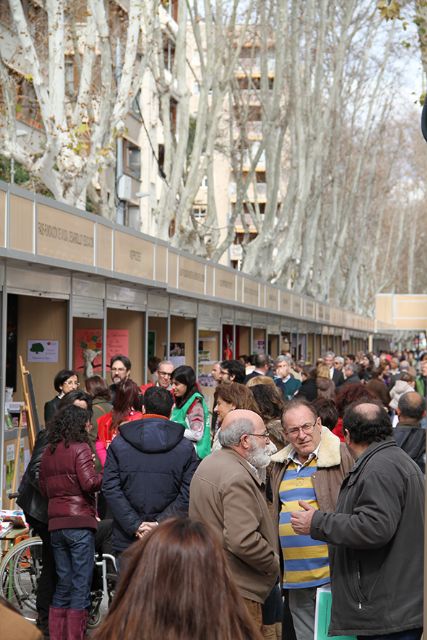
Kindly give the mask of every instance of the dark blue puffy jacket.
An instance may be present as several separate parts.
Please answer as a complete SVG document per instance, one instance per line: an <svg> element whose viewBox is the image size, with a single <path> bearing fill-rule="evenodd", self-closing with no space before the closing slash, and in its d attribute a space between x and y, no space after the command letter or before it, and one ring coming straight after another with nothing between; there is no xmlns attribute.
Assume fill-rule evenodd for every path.
<svg viewBox="0 0 427 640"><path fill-rule="evenodd" d="M188 515L190 482L198 464L198 459L192 442L184 437L184 427L161 416L147 414L141 419L119 426L120 435L114 438L107 452L102 489L114 517L113 536L113 546L115 551L122 551L136 540L135 534L142 521L160 521L173 516Z"/></svg>

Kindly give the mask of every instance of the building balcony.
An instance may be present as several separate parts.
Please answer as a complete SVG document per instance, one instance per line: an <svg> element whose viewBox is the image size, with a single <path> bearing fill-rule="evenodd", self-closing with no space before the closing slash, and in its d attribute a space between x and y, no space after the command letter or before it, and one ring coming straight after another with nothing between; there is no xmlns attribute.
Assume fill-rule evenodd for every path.
<svg viewBox="0 0 427 640"><path fill-rule="evenodd" d="M245 201L262 203L266 203L267 199L267 187L266 183L257 183L255 192L253 183L249 187L246 194ZM235 203L237 200L237 187L235 182L229 182L229 192L230 202Z"/></svg>

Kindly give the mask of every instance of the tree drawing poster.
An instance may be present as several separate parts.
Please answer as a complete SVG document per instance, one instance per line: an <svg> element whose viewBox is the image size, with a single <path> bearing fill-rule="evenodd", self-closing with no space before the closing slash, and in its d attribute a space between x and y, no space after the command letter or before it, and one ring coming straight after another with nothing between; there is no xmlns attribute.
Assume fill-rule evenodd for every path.
<svg viewBox="0 0 427 640"><path fill-rule="evenodd" d="M96 374L101 375L102 371L102 329L76 329L74 336L74 368L79 374L82 373L86 378ZM128 356L129 348L129 331L124 329L107 329L107 347L106 360L108 365L112 356L116 354L120 354Z"/></svg>

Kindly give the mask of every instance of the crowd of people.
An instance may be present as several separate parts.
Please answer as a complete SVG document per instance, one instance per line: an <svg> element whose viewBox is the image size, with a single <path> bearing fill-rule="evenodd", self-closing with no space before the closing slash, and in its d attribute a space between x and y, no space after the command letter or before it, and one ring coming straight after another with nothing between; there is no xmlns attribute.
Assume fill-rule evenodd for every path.
<svg viewBox="0 0 427 640"><path fill-rule="evenodd" d="M332 585L331 634L419 640L422 633L422 580L427 352L415 360L411 353L349 354L340 357L328 350L313 367L284 353L274 360L262 354L217 362L211 372L216 384L212 407L204 396L192 367L165 360L153 363L151 381L141 386L132 380L130 359L119 353L110 362L111 385L100 376L89 377L80 391L76 372L64 369L54 377L55 397L45 405L46 428L41 430L19 489L19 502L32 528L43 539L43 567L37 594L38 624L44 636L56 640L82 640L86 632L95 550L99 537L116 558L120 576L112 606L93 638L204 640L264 639L313 640L317 588Z"/></svg>

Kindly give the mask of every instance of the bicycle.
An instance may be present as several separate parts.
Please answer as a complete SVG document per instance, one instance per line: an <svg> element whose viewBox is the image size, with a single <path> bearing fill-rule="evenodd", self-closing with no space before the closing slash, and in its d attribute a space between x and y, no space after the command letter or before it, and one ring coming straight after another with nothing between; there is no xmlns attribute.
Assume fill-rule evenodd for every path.
<svg viewBox="0 0 427 640"><path fill-rule="evenodd" d="M42 540L37 536L31 536L12 547L5 555L0 564L0 595L11 602L28 620L35 621L37 617L36 600L37 586L42 567ZM98 625L102 616L101 609L102 602L106 600L109 606L113 597L117 571L115 557L109 554L96 554L94 561L96 567L100 567L102 578L102 589L91 590L91 605L88 622L88 627L92 628ZM111 562L114 572L108 572L107 562Z"/></svg>

